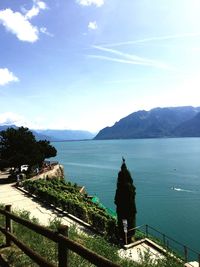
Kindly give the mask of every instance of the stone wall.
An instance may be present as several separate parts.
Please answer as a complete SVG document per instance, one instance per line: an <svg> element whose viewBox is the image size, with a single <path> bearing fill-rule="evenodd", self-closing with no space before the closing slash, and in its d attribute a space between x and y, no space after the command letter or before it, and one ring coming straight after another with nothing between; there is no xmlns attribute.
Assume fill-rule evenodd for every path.
<svg viewBox="0 0 200 267"><path fill-rule="evenodd" d="M64 169L63 165L57 164L58 165L54 165L52 166L51 164L51 169L38 174L38 175L33 177L32 179L31 177L31 180L42 179L51 178L49 179L54 178L56 178L54 177L64 179Z"/></svg>

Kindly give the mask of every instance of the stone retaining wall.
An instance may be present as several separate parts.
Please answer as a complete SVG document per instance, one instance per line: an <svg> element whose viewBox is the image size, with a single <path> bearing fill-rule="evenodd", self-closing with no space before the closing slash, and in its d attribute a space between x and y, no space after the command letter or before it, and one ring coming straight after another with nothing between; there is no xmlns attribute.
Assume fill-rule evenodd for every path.
<svg viewBox="0 0 200 267"><path fill-rule="evenodd" d="M56 165L51 165L51 169L38 174L39 175L37 175L30 179L32 180L43 179L50 178L50 179L52 178L56 178L54 177L64 179L64 169L63 165L58 164Z"/></svg>

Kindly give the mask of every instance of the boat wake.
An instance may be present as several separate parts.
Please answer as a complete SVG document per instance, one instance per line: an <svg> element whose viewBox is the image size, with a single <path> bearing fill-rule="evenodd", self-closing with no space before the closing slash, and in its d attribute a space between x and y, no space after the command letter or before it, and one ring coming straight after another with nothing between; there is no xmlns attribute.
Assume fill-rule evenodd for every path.
<svg viewBox="0 0 200 267"><path fill-rule="evenodd" d="M111 169L113 170L116 169L111 166L105 166L94 164L81 163L71 162L66 162L66 164L74 166L82 167L91 168L106 169Z"/></svg>
<svg viewBox="0 0 200 267"><path fill-rule="evenodd" d="M173 187L170 189L177 191L186 192L190 192L191 193L195 191L193 191L184 189L175 187Z"/></svg>

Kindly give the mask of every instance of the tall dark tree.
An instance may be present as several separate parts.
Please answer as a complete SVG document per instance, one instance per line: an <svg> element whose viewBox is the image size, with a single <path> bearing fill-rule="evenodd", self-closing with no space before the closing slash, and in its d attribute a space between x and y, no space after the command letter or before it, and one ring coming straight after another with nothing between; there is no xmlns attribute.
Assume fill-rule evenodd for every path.
<svg viewBox="0 0 200 267"><path fill-rule="evenodd" d="M132 229L135 228L137 210L136 209L135 199L136 191L135 193L136 188L133 184L133 180L129 171L125 163L125 159L123 157L123 161L122 163L120 172L118 174L117 187L115 197L116 210L117 212L118 227L120 239L125 240L125 235L124 231L123 220L127 220L128 236L128 243L130 243L132 238L136 231Z"/></svg>
<svg viewBox="0 0 200 267"><path fill-rule="evenodd" d="M56 155L56 149L50 145L48 141L39 141L37 142L32 132L28 128L20 127L16 129L12 128L8 128L7 130L0 132L0 159L2 167L15 167L20 169L21 165L27 164L31 166L36 164L40 164L45 158L52 157Z"/></svg>

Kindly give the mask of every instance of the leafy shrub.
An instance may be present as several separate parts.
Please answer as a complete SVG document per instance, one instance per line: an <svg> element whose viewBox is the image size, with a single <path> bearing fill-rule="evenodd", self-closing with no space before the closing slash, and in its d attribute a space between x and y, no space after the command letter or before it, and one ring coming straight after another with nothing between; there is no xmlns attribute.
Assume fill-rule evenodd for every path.
<svg viewBox="0 0 200 267"><path fill-rule="evenodd" d="M116 232L117 227L115 218L111 217L104 208L100 207L97 203L93 203L87 196L87 194L81 194L77 185L69 182L66 182L62 179L55 178L53 179L41 179L33 181L27 180L23 183L24 188L29 192L37 196L41 200L49 204L52 204L88 223L92 225L96 230L115 240Z"/></svg>

